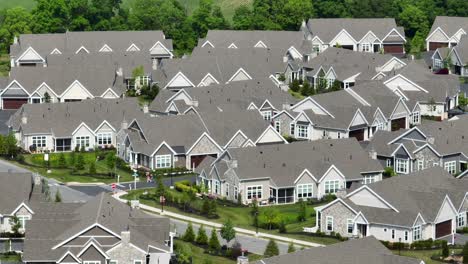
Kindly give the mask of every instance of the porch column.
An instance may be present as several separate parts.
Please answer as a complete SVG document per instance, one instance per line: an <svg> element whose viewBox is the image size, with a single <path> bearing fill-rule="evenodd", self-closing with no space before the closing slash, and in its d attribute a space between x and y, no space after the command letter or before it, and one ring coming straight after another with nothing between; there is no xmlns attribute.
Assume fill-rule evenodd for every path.
<svg viewBox="0 0 468 264"><path fill-rule="evenodd" d="M364 225L366 226L366 237L369 236L369 229L368 224Z"/></svg>
<svg viewBox="0 0 468 264"><path fill-rule="evenodd" d="M154 168L154 163L153 159L154 159L152 155L150 158L150 166L149 166L152 171Z"/></svg>
<svg viewBox="0 0 468 264"><path fill-rule="evenodd" d="M294 187L293 192L293 202L296 203L296 187Z"/></svg>

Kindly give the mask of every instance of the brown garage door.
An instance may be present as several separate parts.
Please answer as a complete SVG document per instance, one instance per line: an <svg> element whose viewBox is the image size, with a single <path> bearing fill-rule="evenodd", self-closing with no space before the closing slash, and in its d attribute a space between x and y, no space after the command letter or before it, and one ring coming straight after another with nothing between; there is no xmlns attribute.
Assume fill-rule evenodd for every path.
<svg viewBox="0 0 468 264"><path fill-rule="evenodd" d="M438 238L449 235L451 234L452 224L452 220L450 220L436 224L436 238Z"/></svg>
<svg viewBox="0 0 468 264"><path fill-rule="evenodd" d="M434 51L438 48L444 47L448 47L448 43L432 42L430 42L429 45L429 50Z"/></svg>
<svg viewBox="0 0 468 264"><path fill-rule="evenodd" d="M406 123L406 118L400 118L391 121L391 130L394 131L401 129L405 129Z"/></svg>
<svg viewBox="0 0 468 264"><path fill-rule="evenodd" d="M403 44L384 44L383 49L384 47L384 53L404 53L404 49Z"/></svg>
<svg viewBox="0 0 468 264"><path fill-rule="evenodd" d="M3 99L3 109L18 109L24 104L28 102L28 99Z"/></svg>
<svg viewBox="0 0 468 264"><path fill-rule="evenodd" d="M360 141L364 140L364 136L365 130L363 129L359 129L361 130L354 130L349 132L349 136L350 138L353 137L357 139L359 141Z"/></svg>

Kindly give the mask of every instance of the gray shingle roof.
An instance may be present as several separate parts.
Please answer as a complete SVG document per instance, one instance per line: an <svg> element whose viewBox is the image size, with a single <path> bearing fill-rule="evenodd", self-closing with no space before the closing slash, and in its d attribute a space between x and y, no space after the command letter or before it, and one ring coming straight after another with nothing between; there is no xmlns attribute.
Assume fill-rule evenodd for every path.
<svg viewBox="0 0 468 264"><path fill-rule="evenodd" d="M459 17L441 16L437 16L435 19L430 31L428 35L432 33L439 27L447 34L449 38L453 36L460 28L464 29L466 33L468 30L468 18L466 17Z"/></svg>
<svg viewBox="0 0 468 264"><path fill-rule="evenodd" d="M123 231L130 230L130 242L143 250L147 250L149 245L151 245L162 249L169 250L164 244L164 240L169 238L169 218L151 216L137 209L131 209L128 205L118 202L108 194L103 193L84 204L51 204L47 203L41 204L37 214L32 220L28 222L28 231L25 238L23 260L30 261L58 260L69 248L59 247L55 250L51 248L79 233L85 229L95 224L99 224L118 235ZM75 254L83 248L79 247L71 250Z"/></svg>
<svg viewBox="0 0 468 264"><path fill-rule="evenodd" d="M349 139L331 140L322 140L310 142L297 142L283 145L263 146L252 148L229 149L228 151L233 160L237 160L237 168L233 169L241 180L246 180L254 178L270 178L279 187L286 187L293 186L296 179L306 168L319 180L328 169L333 165L339 169L344 175L347 180L354 180L362 178L362 173L382 171L382 167L377 161L371 160L366 152L362 150L358 142L353 138ZM219 170L226 161L221 158L215 165ZM225 171L220 171L221 175ZM209 171L210 169L204 168Z"/></svg>
<svg viewBox="0 0 468 264"><path fill-rule="evenodd" d="M422 260L401 256L395 255L378 241L375 237L366 237L365 238L352 240L324 247L313 248L296 251L296 252L264 259L260 261L255 262L255 264L273 264L296 263L325 264L340 264L344 263L351 264L372 263L379 264L420 264Z"/></svg>
<svg viewBox="0 0 468 264"><path fill-rule="evenodd" d="M17 132L20 128L24 135L33 134L51 134L57 137L70 137L72 133L81 123L85 123L88 127L94 131L102 124L105 119L116 131L120 130L121 126L123 120L129 121L143 115L142 111L139 107L135 98L127 98L125 99L103 99L85 100L80 102L64 103L34 104L26 104L13 115L9 119L8 124ZM21 119L23 116L27 118L27 123L23 124Z"/></svg>
<svg viewBox="0 0 468 264"><path fill-rule="evenodd" d="M379 39L383 41L385 36L393 29L396 29L403 36L405 36L401 28L396 25L395 19L391 18L319 18L309 19L306 25L313 36L317 36L326 43L329 43L340 31L344 29L357 41L361 40L369 31L372 31Z"/></svg>
<svg viewBox="0 0 468 264"><path fill-rule="evenodd" d="M18 173L0 172L0 215L9 215L23 202L28 205L33 191L33 179L31 173Z"/></svg>
<svg viewBox="0 0 468 264"><path fill-rule="evenodd" d="M20 35L18 44L11 45L10 51L10 55L18 57L31 46L32 48L44 58L56 48L62 53L74 53L82 46L86 48L90 53L97 53L106 43L114 52L125 52L133 43L143 52L149 54L149 50L159 41L168 49L172 52L172 40L166 39L162 31L89 31L87 32L71 32L51 34L24 34Z"/></svg>
<svg viewBox="0 0 468 264"><path fill-rule="evenodd" d="M453 48L461 61L462 65L468 65L468 38L467 36L463 36L458 44ZM448 54L448 51L447 53L443 53L443 51L440 52L443 54Z"/></svg>

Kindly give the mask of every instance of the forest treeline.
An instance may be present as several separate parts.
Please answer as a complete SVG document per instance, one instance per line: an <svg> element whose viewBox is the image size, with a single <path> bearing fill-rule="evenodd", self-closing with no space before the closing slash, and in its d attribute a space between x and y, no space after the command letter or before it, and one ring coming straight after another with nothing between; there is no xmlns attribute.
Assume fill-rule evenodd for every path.
<svg viewBox="0 0 468 264"><path fill-rule="evenodd" d="M213 4L213 0L199 0L199 6L188 15L185 9L177 0L134 0L129 7L124 6L121 0L36 0L36 7L31 12L21 7L0 10L0 53L8 52L8 47L12 43L14 36L24 33L59 33L68 31L111 30L163 30L167 38L173 39L175 51L179 55L191 51L197 43L198 38L204 37L209 29L232 29L245 30L249 29L264 30L298 30L303 20L312 17L320 18L343 17L357 18L380 17L388 17L395 18L399 26L404 26L408 40L407 51L418 52L424 48L424 41L436 16L440 15L457 16L468 16L468 1L464 0L254 0L251 4L238 7L235 11L231 21L225 18L219 6Z"/></svg>

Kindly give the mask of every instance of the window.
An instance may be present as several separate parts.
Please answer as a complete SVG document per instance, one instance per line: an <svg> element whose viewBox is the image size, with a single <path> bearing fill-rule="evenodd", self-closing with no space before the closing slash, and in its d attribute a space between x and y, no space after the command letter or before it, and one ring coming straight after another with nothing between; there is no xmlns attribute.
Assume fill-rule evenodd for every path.
<svg viewBox="0 0 468 264"><path fill-rule="evenodd" d="M290 134L291 136L295 136L295 125L296 124L292 123L290 125Z"/></svg>
<svg viewBox="0 0 468 264"><path fill-rule="evenodd" d="M462 214L457 215L457 227L464 227L465 225L465 213L460 213Z"/></svg>
<svg viewBox="0 0 468 264"><path fill-rule="evenodd" d="M26 215L19 215L17 216L21 227L21 229L25 229L26 227L26 221L29 220L30 220L30 216Z"/></svg>
<svg viewBox="0 0 468 264"><path fill-rule="evenodd" d="M236 186L234 186L234 197L237 201L238 197L238 187Z"/></svg>
<svg viewBox="0 0 468 264"><path fill-rule="evenodd" d="M32 145L34 145L39 148L46 147L46 136L33 136L32 139Z"/></svg>
<svg viewBox="0 0 468 264"><path fill-rule="evenodd" d="M41 99L39 98L33 98L32 101L33 104L37 104L41 103Z"/></svg>
<svg viewBox="0 0 468 264"><path fill-rule="evenodd" d="M414 112L412 115L412 124L419 124L420 122L420 113L418 112Z"/></svg>
<svg viewBox="0 0 468 264"><path fill-rule="evenodd" d="M328 194L333 194L335 193L339 190L340 186L340 181L338 180L330 180L325 182L325 193Z"/></svg>
<svg viewBox="0 0 468 264"><path fill-rule="evenodd" d="M79 136L75 138L76 142L76 146L78 146L80 148L84 146L85 147L89 147L90 145L90 137L88 136Z"/></svg>
<svg viewBox="0 0 468 264"><path fill-rule="evenodd" d="M421 235L422 235L421 231L421 227L420 225L418 226L413 227L413 240L416 241L421 240Z"/></svg>
<svg viewBox="0 0 468 264"><path fill-rule="evenodd" d="M334 230L333 225L333 217L331 216L327 216L326 219L326 230L328 231L332 231Z"/></svg>
<svg viewBox="0 0 468 264"><path fill-rule="evenodd" d="M212 180L214 181L214 188L215 188L214 190L215 194L219 194L220 192L220 182L216 180Z"/></svg>
<svg viewBox="0 0 468 264"><path fill-rule="evenodd" d="M262 112L263 119L266 120L271 120L272 114L271 116L271 111L266 111Z"/></svg>
<svg viewBox="0 0 468 264"><path fill-rule="evenodd" d="M323 130L322 133L322 137L324 138L328 138L329 135L329 131L325 130Z"/></svg>
<svg viewBox="0 0 468 264"><path fill-rule="evenodd" d="M385 123L383 122L379 122L381 123L378 123L376 128L378 129L376 130L385 130Z"/></svg>
<svg viewBox="0 0 468 264"><path fill-rule="evenodd" d="M434 59L434 68L439 69L443 67L443 63L442 60L438 59Z"/></svg>
<svg viewBox="0 0 468 264"><path fill-rule="evenodd" d="M300 138L308 138L308 125L299 125L295 126L297 127L297 132L298 132L297 136Z"/></svg>
<svg viewBox="0 0 468 264"><path fill-rule="evenodd" d="M229 185L227 182L225 185L225 194L227 198L229 195Z"/></svg>
<svg viewBox="0 0 468 264"><path fill-rule="evenodd" d="M396 161L396 172L399 173L407 174L408 172L409 163L408 159L401 159L397 158Z"/></svg>
<svg viewBox="0 0 468 264"><path fill-rule="evenodd" d="M377 177L374 175L365 175L364 178L364 184L369 184L377 181Z"/></svg>
<svg viewBox="0 0 468 264"><path fill-rule="evenodd" d="M368 43L364 43L360 45L362 45L362 51L365 52L371 52L370 44Z"/></svg>
<svg viewBox="0 0 468 264"><path fill-rule="evenodd" d="M410 232L406 231L404 233L404 237L405 241L408 241L408 233Z"/></svg>
<svg viewBox="0 0 468 264"><path fill-rule="evenodd" d="M354 229L354 224L353 219L347 219L347 230L348 234L352 234Z"/></svg>
<svg viewBox="0 0 468 264"><path fill-rule="evenodd" d="M424 160L418 160L417 163L417 169L419 170L423 170L424 168Z"/></svg>
<svg viewBox="0 0 468 264"><path fill-rule="evenodd" d="M111 145L112 143L112 133L100 133L98 134L97 135L97 139L98 145Z"/></svg>
<svg viewBox="0 0 468 264"><path fill-rule="evenodd" d="M312 48L313 52L318 53L320 52L320 45L316 44L313 44Z"/></svg>
<svg viewBox="0 0 468 264"><path fill-rule="evenodd" d="M281 122L279 121L275 121L275 130L278 132L280 132L281 126Z"/></svg>
<svg viewBox="0 0 468 264"><path fill-rule="evenodd" d="M444 165L444 169L448 172L453 175L454 174L456 174L456 161L448 161L450 162L445 162Z"/></svg>
<svg viewBox="0 0 468 264"><path fill-rule="evenodd" d="M313 188L312 184L301 184L297 185L297 197L300 198L311 198L313 193Z"/></svg>
<svg viewBox="0 0 468 264"><path fill-rule="evenodd" d="M391 235L392 239L395 239L395 231L393 228L391 231Z"/></svg>
<svg viewBox="0 0 468 264"><path fill-rule="evenodd" d="M337 132L337 138L340 139L341 139L342 135L341 137L341 132Z"/></svg>
<svg viewBox="0 0 468 264"><path fill-rule="evenodd" d="M386 162L386 167L391 167L392 161L391 159L387 159Z"/></svg>
<svg viewBox="0 0 468 264"><path fill-rule="evenodd" d="M170 168L171 166L171 155L156 155L156 168Z"/></svg>
<svg viewBox="0 0 468 264"><path fill-rule="evenodd" d="M260 185L258 186L248 186L247 189L247 199L250 200L254 198L259 199L263 198L262 197L262 186Z"/></svg>

